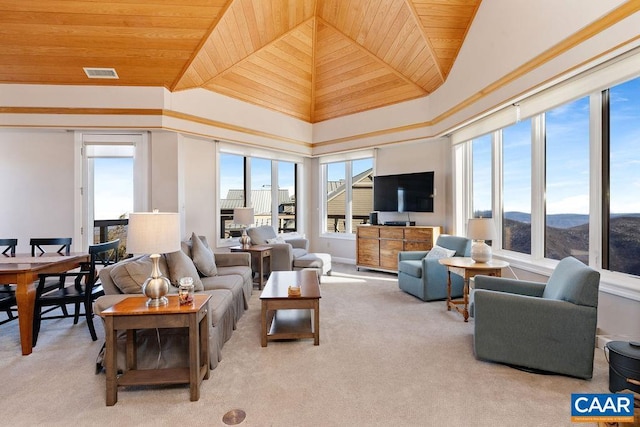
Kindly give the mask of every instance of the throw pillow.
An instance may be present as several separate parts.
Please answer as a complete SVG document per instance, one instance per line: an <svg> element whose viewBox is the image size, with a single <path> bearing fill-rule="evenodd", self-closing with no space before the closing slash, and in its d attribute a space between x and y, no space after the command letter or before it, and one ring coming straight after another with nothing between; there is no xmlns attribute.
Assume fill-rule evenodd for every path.
<svg viewBox="0 0 640 427"><path fill-rule="evenodd" d="M428 253L425 257L427 259L437 259L453 257L457 251L448 249L435 245L433 247Z"/></svg>
<svg viewBox="0 0 640 427"><path fill-rule="evenodd" d="M279 237L278 235L278 237L267 239L267 244L279 244L286 243L285 239L283 237Z"/></svg>
<svg viewBox="0 0 640 427"><path fill-rule="evenodd" d="M109 274L114 283L120 291L126 294L131 294L142 293L142 287L147 278L151 275L153 268L153 262L148 254L137 259L124 261L113 266ZM167 276L167 266L163 256L159 260L159 267L162 274Z"/></svg>
<svg viewBox="0 0 640 427"><path fill-rule="evenodd" d="M216 267L213 251L203 243L201 239L194 233L192 233L191 242L192 240L192 247L191 251L193 262L199 273L208 277L217 275L217 265Z"/></svg>
<svg viewBox="0 0 640 427"><path fill-rule="evenodd" d="M204 287L197 270L192 260L181 250L171 253L165 254L167 264L169 272L168 276L172 285L178 288L180 278L185 277L192 277L195 291L200 291L204 290Z"/></svg>

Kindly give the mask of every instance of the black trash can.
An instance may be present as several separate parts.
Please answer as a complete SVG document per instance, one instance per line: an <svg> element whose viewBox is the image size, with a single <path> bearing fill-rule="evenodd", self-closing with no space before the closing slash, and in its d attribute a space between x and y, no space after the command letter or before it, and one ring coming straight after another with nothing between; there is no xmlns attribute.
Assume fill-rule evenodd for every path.
<svg viewBox="0 0 640 427"><path fill-rule="evenodd" d="M628 389L636 393L640 393L640 346L631 345L628 341L612 341L606 344L608 351L609 373L609 390L613 393ZM628 381L627 379L639 382L637 384Z"/></svg>

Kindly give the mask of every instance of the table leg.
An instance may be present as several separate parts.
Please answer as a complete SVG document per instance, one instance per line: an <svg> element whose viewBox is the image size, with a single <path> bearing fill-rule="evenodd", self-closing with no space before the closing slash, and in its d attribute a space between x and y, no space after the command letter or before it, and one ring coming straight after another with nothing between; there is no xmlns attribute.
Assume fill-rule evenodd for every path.
<svg viewBox="0 0 640 427"><path fill-rule="evenodd" d="M463 299L464 303L463 308L464 306L463 312L464 322L468 322L469 315L468 306L469 283L469 278L465 278L464 280L463 293Z"/></svg>
<svg viewBox="0 0 640 427"><path fill-rule="evenodd" d="M447 280L447 311L451 311L451 288L452 284L451 279L451 272L452 271L448 270L447 275L448 279Z"/></svg>
<svg viewBox="0 0 640 427"><path fill-rule="evenodd" d="M21 346L23 355L28 355L32 353L33 339L33 320L36 291L35 283L34 282L37 276L31 273L26 272L18 275L17 281L16 296Z"/></svg>
<svg viewBox="0 0 640 427"><path fill-rule="evenodd" d="M257 255L258 259L258 275L259 273L258 282L259 290L263 290L264 278L264 259L261 253Z"/></svg>
<svg viewBox="0 0 640 427"><path fill-rule="evenodd" d="M200 322L199 329L200 327L200 342L201 362L205 367L205 372L204 379L209 379L210 375L210 364L209 341L209 324L208 309L204 315Z"/></svg>
<svg viewBox="0 0 640 427"><path fill-rule="evenodd" d="M112 315L105 317L105 331L106 335L105 354L106 382L106 406L113 406L117 401L117 379L116 375L117 369L117 332L114 328Z"/></svg>
<svg viewBox="0 0 640 427"><path fill-rule="evenodd" d="M267 302L263 300L261 303L261 346L263 347L267 347L267 336L268 332L267 327Z"/></svg>
<svg viewBox="0 0 640 427"><path fill-rule="evenodd" d="M188 315L189 345L189 375L190 397L191 402L199 400L200 394L199 382L200 362L200 353L198 348L199 338L199 326L197 320L197 313L193 313Z"/></svg>
<svg viewBox="0 0 640 427"><path fill-rule="evenodd" d="M314 303L314 326L313 324L314 332L314 345L319 345L319 300L315 298Z"/></svg>

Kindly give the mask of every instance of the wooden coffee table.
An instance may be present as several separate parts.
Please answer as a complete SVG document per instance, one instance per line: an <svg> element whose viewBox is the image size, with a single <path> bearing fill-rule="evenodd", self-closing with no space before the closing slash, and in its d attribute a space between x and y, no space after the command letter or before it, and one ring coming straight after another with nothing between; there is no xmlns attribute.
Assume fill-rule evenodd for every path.
<svg viewBox="0 0 640 427"><path fill-rule="evenodd" d="M447 296L447 310L449 311L453 308L462 314L465 322L467 322L469 317L468 305L469 299L469 279L477 275L482 275L500 277L502 269L509 266L508 262L500 260L491 260L485 263L476 262L469 257L453 257L440 259L439 263L447 267L448 271ZM451 273L461 276L464 281L463 296L462 300L452 300L451 295Z"/></svg>
<svg viewBox="0 0 640 427"><path fill-rule="evenodd" d="M179 305L178 295L168 295L169 304L161 307L146 307L147 296L136 296L127 298L100 313L105 318L106 348L105 356L106 372L106 405L113 406L117 401L117 386L172 384L190 384L190 401L200 400L200 384L203 379L208 379L210 374L209 353L208 312L207 308L210 295L204 294L196 294L192 305ZM180 327L188 328L189 333L189 366L184 368L151 369L137 370L137 347L135 330L157 328L177 328ZM127 330L126 369L122 376L117 376L117 330Z"/></svg>
<svg viewBox="0 0 640 427"><path fill-rule="evenodd" d="M298 271L278 271L272 272L260 297L261 301L261 346L266 348L268 341L283 339L293 339L314 338L314 345L319 345L319 301L321 296L317 272L313 270L302 270ZM301 296L288 296L288 286L300 286ZM310 315L313 310L313 319Z"/></svg>

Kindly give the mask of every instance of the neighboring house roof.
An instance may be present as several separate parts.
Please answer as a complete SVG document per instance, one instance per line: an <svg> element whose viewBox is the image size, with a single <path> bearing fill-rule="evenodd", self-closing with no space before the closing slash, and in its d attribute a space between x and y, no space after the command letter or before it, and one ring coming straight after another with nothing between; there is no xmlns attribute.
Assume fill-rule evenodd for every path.
<svg viewBox="0 0 640 427"><path fill-rule="evenodd" d="M251 191L250 206L254 208L254 216L267 215L271 214L271 189L260 189ZM221 210L230 210L235 208L244 206L244 190L238 189L229 190L225 199L221 199ZM290 196L288 189L278 189L278 205L288 205L292 206L295 202L295 198Z"/></svg>
<svg viewBox="0 0 640 427"><path fill-rule="evenodd" d="M360 216L367 215L373 209L373 170L370 168L353 177L352 211L352 215ZM345 191L346 187L343 179L338 181L327 181L327 188L328 195L327 200L328 205L327 210L330 215L344 215L345 207Z"/></svg>

